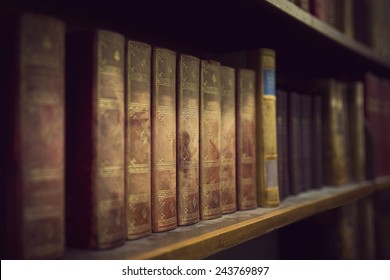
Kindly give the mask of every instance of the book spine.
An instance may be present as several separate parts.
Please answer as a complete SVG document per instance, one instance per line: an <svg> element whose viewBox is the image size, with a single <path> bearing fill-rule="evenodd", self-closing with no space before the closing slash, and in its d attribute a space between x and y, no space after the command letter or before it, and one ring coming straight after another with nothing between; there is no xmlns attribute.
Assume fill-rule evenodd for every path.
<svg viewBox="0 0 390 280"><path fill-rule="evenodd" d="M177 226L176 195L176 53L170 50L159 48L155 48L153 52L152 63L152 164L152 224L153 232L161 232L173 229Z"/></svg>
<svg viewBox="0 0 390 280"><path fill-rule="evenodd" d="M275 51L270 49L257 49L259 50L249 51L248 56L248 66L257 72L257 90L256 109L257 113L256 118L257 144L257 156L256 161L257 163L258 205L265 207L273 207L279 205L279 196L277 162L276 116L275 76Z"/></svg>
<svg viewBox="0 0 390 280"><path fill-rule="evenodd" d="M143 43L128 40L126 57L127 61L126 68L127 72L126 79L126 123L125 130L126 134L125 147L126 170L125 183L125 188L126 208L125 208L127 232L127 240L136 239L147 236L151 234L151 136L151 120L150 116L151 110L151 46Z"/></svg>
<svg viewBox="0 0 390 280"><path fill-rule="evenodd" d="M289 157L289 161L290 183L290 192L293 194L297 194L303 191L302 165L301 140L301 95L295 92L291 92L289 95L288 124L289 146L288 148L290 153Z"/></svg>
<svg viewBox="0 0 390 280"><path fill-rule="evenodd" d="M324 98L323 107L323 132L324 140L323 144L324 176L324 184L329 185L339 185L347 183L348 179L348 165L346 147L346 117L345 113L346 109L345 98L345 85L333 80L329 80L325 82L326 84L326 90L323 97Z"/></svg>
<svg viewBox="0 0 390 280"><path fill-rule="evenodd" d="M365 164L366 160L365 155L365 146L364 123L364 103L363 84L360 82L355 82L348 85L348 103L347 101L348 109L348 117L349 135L349 139L351 139L349 146L350 162L351 180L356 181L363 181L365 178Z"/></svg>
<svg viewBox="0 0 390 280"><path fill-rule="evenodd" d="M67 169L67 239L71 246L86 248L103 249L120 245L124 243L126 236L124 204L124 113L124 95L125 83L124 79L125 63L125 41L122 35L107 30L96 30L94 31L78 32L69 35L67 45Z"/></svg>
<svg viewBox="0 0 390 280"><path fill-rule="evenodd" d="M302 164L301 163L302 171L302 187L304 191L308 190L312 188L312 166L313 162L312 157L312 147L311 134L312 136L311 127L311 109L312 111L311 102L311 96L303 94L301 97L301 143L302 151L301 149L302 156L301 154Z"/></svg>
<svg viewBox="0 0 390 280"><path fill-rule="evenodd" d="M288 103L287 92L282 90L277 90L277 124L278 158L278 176L280 195L281 200L289 196L290 190L289 184L288 153L288 136L287 115Z"/></svg>
<svg viewBox="0 0 390 280"><path fill-rule="evenodd" d="M203 220L218 218L222 215L221 200L221 160L220 156L221 152L221 95L220 86L221 82L220 63L213 61L201 60L200 83L201 84L200 105L200 215Z"/></svg>
<svg viewBox="0 0 390 280"><path fill-rule="evenodd" d="M1 257L16 259L39 259L56 258L63 255L65 239L64 232L64 116L64 74L65 26L63 22L55 18L34 14L26 13L12 17L2 28L1 35L4 42L1 48L2 67L0 80L4 90L4 101L1 107L1 126L3 134L2 147L0 164L1 206L5 211L2 216L1 245Z"/></svg>
<svg viewBox="0 0 390 280"><path fill-rule="evenodd" d="M310 10L311 14L312 14L319 19L325 22L326 21L327 7L327 0L310 0L309 7L310 5Z"/></svg>
<svg viewBox="0 0 390 280"><path fill-rule="evenodd" d="M223 214L234 212L237 208L236 197L236 132L235 107L235 91L236 87L235 70L232 68L225 66L221 66L220 70L221 74L221 206Z"/></svg>
<svg viewBox="0 0 390 280"><path fill-rule="evenodd" d="M322 147L322 102L320 94L315 94L312 99L313 103L312 120L312 149L313 169L312 184L313 188L321 188L322 186L323 179L322 172L323 170Z"/></svg>
<svg viewBox="0 0 390 280"><path fill-rule="evenodd" d="M239 210L247 210L257 208L256 169L256 112L255 107L256 85L256 72L248 69L239 69L237 72L236 117L237 115L236 127L237 151L236 155L237 169L237 201Z"/></svg>
<svg viewBox="0 0 390 280"><path fill-rule="evenodd" d="M199 113L200 85L199 81L200 67L200 60L195 57L187 55L180 55L178 59L177 94L177 185L178 225L187 225L196 223L200 220L199 213Z"/></svg>

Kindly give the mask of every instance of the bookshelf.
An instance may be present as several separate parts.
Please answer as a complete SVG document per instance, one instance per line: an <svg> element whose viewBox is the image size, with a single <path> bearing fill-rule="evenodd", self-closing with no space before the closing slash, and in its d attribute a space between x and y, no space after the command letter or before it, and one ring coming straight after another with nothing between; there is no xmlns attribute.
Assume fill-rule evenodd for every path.
<svg viewBox="0 0 390 280"><path fill-rule="evenodd" d="M183 5L183 1L158 1L148 0L131 2L131 12L127 7L128 1L111 0L109 5L103 5L88 1L82 2L61 0L48 4L43 1L26 2L19 0L1 2L0 7L4 12L26 10L53 15L64 20L69 30L87 27L100 27L114 30L130 38L204 58L210 58L220 54L263 46L275 49L277 54L277 72L281 77L314 78L324 76L335 77L356 76L368 70L390 79L390 62L368 47L326 24L286 0L249 0L219 1L194 0ZM127 241L124 246L112 249L99 251L91 251L67 248L64 259L197 259L204 258L303 219L382 192L390 190L390 177L384 177L376 180L336 187L326 187L319 190L313 190L285 199L278 208L263 208L226 215L219 219L201 222L192 226L180 227L172 231L157 234L135 241Z"/></svg>
<svg viewBox="0 0 390 280"><path fill-rule="evenodd" d="M352 184L341 187L328 187L318 190L309 191L289 198L282 202L278 208L259 208L248 211L242 211L227 215L219 219L208 221L202 221L192 226L180 227L172 231L153 235L139 240L126 242L124 246L109 250L101 251L89 251L74 249L68 249L65 258L70 259L201 259L272 231L303 219L366 197L390 187L390 178L383 178L377 182L365 182L357 184Z"/></svg>

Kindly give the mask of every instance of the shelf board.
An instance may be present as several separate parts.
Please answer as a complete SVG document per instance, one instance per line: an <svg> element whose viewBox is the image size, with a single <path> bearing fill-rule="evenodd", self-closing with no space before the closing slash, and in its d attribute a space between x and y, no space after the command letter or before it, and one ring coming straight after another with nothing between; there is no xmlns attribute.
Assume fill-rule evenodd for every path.
<svg viewBox="0 0 390 280"><path fill-rule="evenodd" d="M384 177L380 177L375 180L375 187L378 192L390 190L390 176L382 176Z"/></svg>
<svg viewBox="0 0 390 280"><path fill-rule="evenodd" d="M369 47L352 38L349 37L342 32L333 27L305 11L294 4L288 1L284 0L252 0L259 2L266 2L270 5L280 10L284 13L297 21L298 21L310 28L314 31L319 33L323 36L348 49L365 58L374 62L382 65L387 68L390 68L390 61L387 61L381 56L375 52Z"/></svg>
<svg viewBox="0 0 390 280"><path fill-rule="evenodd" d="M201 259L272 231L305 218L340 206L361 198L371 195L375 190L376 183L371 182L358 183L339 187L327 187L317 190L313 190L287 198L278 208L259 208L247 211L238 211L215 220L203 221L191 226L180 227L169 232L153 234L149 237L134 241L127 241L123 246L109 250L95 251L75 249L67 249L65 259ZM390 184L388 180L386 185Z"/></svg>

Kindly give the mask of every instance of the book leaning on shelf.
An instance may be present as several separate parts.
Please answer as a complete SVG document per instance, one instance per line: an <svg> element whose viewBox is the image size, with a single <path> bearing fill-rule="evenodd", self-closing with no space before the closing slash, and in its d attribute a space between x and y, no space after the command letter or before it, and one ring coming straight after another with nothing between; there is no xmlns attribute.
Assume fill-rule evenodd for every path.
<svg viewBox="0 0 390 280"><path fill-rule="evenodd" d="M67 241L69 246L75 247L99 249L114 247L123 244L126 238L126 234L124 210L124 130L124 104L125 40L122 35L107 30L92 30L69 33L67 39L67 60L66 123L67 143L66 173Z"/></svg>
<svg viewBox="0 0 390 280"><path fill-rule="evenodd" d="M65 127L64 112L65 108L64 95L65 23L53 17L29 13L1 17L0 28L0 35L3 41L0 47L0 54L2 65L0 72L0 80L2 87L2 101L0 107L1 148L0 167L0 202L1 208L0 253L1 259L44 259L61 257L64 252L65 237L64 232L64 133Z"/></svg>

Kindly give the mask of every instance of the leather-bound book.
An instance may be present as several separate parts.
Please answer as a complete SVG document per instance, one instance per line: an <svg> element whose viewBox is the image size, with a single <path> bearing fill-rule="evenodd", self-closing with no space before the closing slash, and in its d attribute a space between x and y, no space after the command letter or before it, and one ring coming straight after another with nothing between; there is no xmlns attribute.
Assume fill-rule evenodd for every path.
<svg viewBox="0 0 390 280"><path fill-rule="evenodd" d="M301 99L301 94L294 92L290 92L288 95L288 131L289 139L288 143L289 157L289 164L290 186L290 194L297 194L303 191L302 164L302 156L301 125L301 108L302 104Z"/></svg>
<svg viewBox="0 0 390 280"><path fill-rule="evenodd" d="M310 10L310 13L319 19L325 22L326 22L327 12L327 0L310 0L309 6Z"/></svg>
<svg viewBox="0 0 390 280"><path fill-rule="evenodd" d="M221 95L220 86L221 82L220 67L220 63L215 61L201 60L200 81L200 170L200 217L205 220L217 218L222 215L221 200L221 110Z"/></svg>
<svg viewBox="0 0 390 280"><path fill-rule="evenodd" d="M365 180L365 165L366 161L365 152L364 119L364 101L363 82L354 82L348 84L347 104L349 140L348 151L349 149L350 175L352 181L361 181Z"/></svg>
<svg viewBox="0 0 390 280"><path fill-rule="evenodd" d="M322 102L321 95L314 93L312 99L312 123L311 121L312 129L312 184L312 188L321 188L323 183L323 170L322 147Z"/></svg>
<svg viewBox="0 0 390 280"><path fill-rule="evenodd" d="M302 177L302 188L304 191L308 190L312 188L312 175L313 177L312 170L313 165L312 154L312 124L311 126L312 120L312 99L311 95L302 94L301 97L301 151L302 153L301 157Z"/></svg>
<svg viewBox="0 0 390 280"><path fill-rule="evenodd" d="M63 22L52 17L29 13L23 13L0 19L0 34L2 42L0 49L0 56L2 64L0 72L0 80L2 87L2 102L0 102L1 153L0 162L0 215L1 219L0 240L0 259L41 259L56 258L63 255L65 239L64 230L64 122L64 72L65 26Z"/></svg>
<svg viewBox="0 0 390 280"><path fill-rule="evenodd" d="M177 226L176 195L176 53L170 50L159 48L154 48L152 58L152 182L152 224L153 232L161 232L173 229Z"/></svg>
<svg viewBox="0 0 390 280"><path fill-rule="evenodd" d="M182 54L178 57L177 66L177 137L177 205L178 225L187 225L196 223L200 220L199 211L199 111L200 89L199 77L200 69L200 60L192 56Z"/></svg>
<svg viewBox="0 0 390 280"><path fill-rule="evenodd" d="M237 73L236 112L236 132L237 138L236 148L237 192L237 202L239 210L247 210L257 208L256 168L256 112L255 107L256 85L256 75L255 71L247 69L238 69Z"/></svg>
<svg viewBox="0 0 390 280"><path fill-rule="evenodd" d="M378 176L381 172L382 168L382 158L380 146L381 138L381 114L380 109L382 100L381 99L381 95L379 89L379 78L371 73L366 73L364 77L364 108L367 130L369 133L368 138L365 139L369 142L365 144L372 144L366 150L368 159L373 159L367 161L366 170L366 177L369 179L373 179Z"/></svg>
<svg viewBox="0 0 390 280"><path fill-rule="evenodd" d="M271 49L263 49L250 50L247 54L248 67L257 72L256 91L256 131L257 135L256 140L257 145L256 150L257 156L256 161L257 165L258 205L264 207L274 207L279 205L279 197L277 161L276 117L275 75L275 51Z"/></svg>
<svg viewBox="0 0 390 280"><path fill-rule="evenodd" d="M220 70L221 74L221 151L221 206L223 214L234 212L237 208L236 197L236 127L235 102L236 80L235 73L235 69L227 66L221 66Z"/></svg>
<svg viewBox="0 0 390 280"><path fill-rule="evenodd" d="M346 109L346 96L345 85L332 79L328 80L318 81L322 95L322 99L323 105L322 109L323 123L323 128L322 132L323 140L323 177L325 185L339 185L347 183L349 181L348 174L348 167L346 137L347 130Z"/></svg>
<svg viewBox="0 0 390 280"><path fill-rule="evenodd" d="M288 95L286 91L282 90L277 90L277 124L278 158L278 176L280 195L281 200L289 196L290 192L290 183L288 162L289 156L288 144L290 140L288 133L288 127L287 123L288 117Z"/></svg>
<svg viewBox="0 0 390 280"><path fill-rule="evenodd" d="M124 168L125 164L124 157L125 126L124 115L124 97L125 83L124 79L125 65L125 40L122 35L106 30L92 30L69 33L67 37L66 70L66 131L67 135L66 182L66 197L67 245L74 247L104 249L123 244L126 238L126 233L124 207Z"/></svg>
<svg viewBox="0 0 390 280"><path fill-rule="evenodd" d="M133 41L127 41L126 52L126 88L125 107L126 111L125 134L125 158L126 162L125 177L125 211L127 234L127 239L131 240L136 239L150 235L152 230L151 221L151 116L151 46L144 43Z"/></svg>

